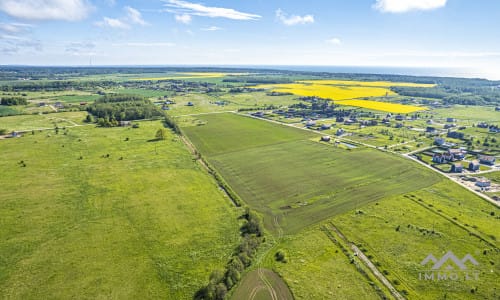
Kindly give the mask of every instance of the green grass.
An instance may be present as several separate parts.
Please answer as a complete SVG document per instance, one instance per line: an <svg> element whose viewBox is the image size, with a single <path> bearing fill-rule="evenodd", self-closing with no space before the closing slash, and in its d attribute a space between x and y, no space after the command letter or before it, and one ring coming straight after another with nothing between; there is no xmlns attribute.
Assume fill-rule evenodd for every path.
<svg viewBox="0 0 500 300"><path fill-rule="evenodd" d="M263 280L260 278L258 270L254 270L246 274L235 290L230 299L241 300L271 300L273 299ZM273 271L266 269L261 269L261 273L266 279L267 283L271 285L279 300L293 300L294 298L285 282L275 273Z"/></svg>
<svg viewBox="0 0 500 300"><path fill-rule="evenodd" d="M19 114L20 112L18 108L20 106L13 106L15 107L9 106L0 105L0 117L6 116L10 116Z"/></svg>
<svg viewBox="0 0 500 300"><path fill-rule="evenodd" d="M472 126L472 123L477 123L482 121L490 123L495 120L497 121L492 123L499 124L500 112L496 111L494 106L489 107L483 106L469 106L455 105L450 108L434 109L433 112L437 117L444 118L455 118L459 119L463 121L468 121Z"/></svg>
<svg viewBox="0 0 500 300"><path fill-rule="evenodd" d="M489 245L469 233L476 233L480 230L492 232L499 226L499 219L482 212L485 206L488 211L498 209L453 184L444 181L434 187L410 193L406 197L400 196L389 197L382 201L369 204L362 208L363 213L357 214L351 212L333 218L333 223L352 241L364 250L365 254L373 256L372 261L378 262L380 271L386 270L390 281L399 281L395 288L409 292L408 299L440 299L446 297L452 299L493 299L498 291L500 255L497 244L492 238L486 238L496 246ZM456 281L419 281L419 273L430 269L420 265L422 260L431 253L439 259L448 251L453 251L460 259L469 253L479 262L478 270L480 279L476 281L467 281L463 279ZM477 230L470 226L456 226L466 219L470 219L479 226ZM459 222L455 221L447 214L459 215ZM441 189L441 193L438 197L430 191ZM478 287L473 295L469 290ZM434 206L430 205L429 201L438 205Z"/></svg>
<svg viewBox="0 0 500 300"><path fill-rule="evenodd" d="M276 125L264 121L229 113L223 114L201 115L196 117L205 122L206 125L193 127L187 127L183 129L192 141L204 155L210 156L239 151L256 147L306 139L315 136L313 133L289 127Z"/></svg>
<svg viewBox="0 0 500 300"><path fill-rule="evenodd" d="M275 248L284 251L287 255L287 263L277 262L274 258L275 251L269 253L265 265L269 266L278 272L288 284L296 299L379 299L374 289L349 260L337 245L330 241L326 234L320 230L319 226L314 226L297 234L284 237Z"/></svg>
<svg viewBox="0 0 500 300"><path fill-rule="evenodd" d="M0 118L0 128L4 128L10 131L19 131L34 130L42 128L53 128L57 126L61 128L65 126L73 126L76 124L84 124L83 121L87 115L87 113L78 111L79 112L67 112L57 113L26 115L3 117Z"/></svg>
<svg viewBox="0 0 500 300"><path fill-rule="evenodd" d="M369 149L345 150L307 140L311 137L308 132L267 122L229 114L199 116L207 125L183 128L186 134L222 175L235 191L252 207L265 215L264 222L268 228L273 228L272 220L274 216L284 216L281 225L286 233L295 233L307 226L336 214L342 213L389 195L403 193L428 186L438 181L437 175L399 157Z"/></svg>
<svg viewBox="0 0 500 300"><path fill-rule="evenodd" d="M215 181L198 165L178 138L168 132L166 141L148 142L163 125L157 122L140 122L140 129L122 128L101 129L90 126L70 128L66 134L50 135L37 132L20 138L0 141L2 175L0 179L0 237L0 288L4 299L144 299L151 298L190 299L198 288L205 284L211 270L224 267L239 240L237 212L230 202L217 187Z"/></svg>

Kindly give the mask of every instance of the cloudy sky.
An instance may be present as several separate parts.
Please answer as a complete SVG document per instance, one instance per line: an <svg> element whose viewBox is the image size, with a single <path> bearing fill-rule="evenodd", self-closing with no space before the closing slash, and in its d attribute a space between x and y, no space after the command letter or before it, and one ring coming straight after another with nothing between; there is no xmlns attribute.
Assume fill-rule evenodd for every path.
<svg viewBox="0 0 500 300"><path fill-rule="evenodd" d="M469 68L477 75L500 79L500 1L492 0L315 0L303 1L275 0L39 0L0 0L0 65L17 64L42 65L89 65L90 61L95 65L199 65L310 65L432 67L452 67Z"/></svg>

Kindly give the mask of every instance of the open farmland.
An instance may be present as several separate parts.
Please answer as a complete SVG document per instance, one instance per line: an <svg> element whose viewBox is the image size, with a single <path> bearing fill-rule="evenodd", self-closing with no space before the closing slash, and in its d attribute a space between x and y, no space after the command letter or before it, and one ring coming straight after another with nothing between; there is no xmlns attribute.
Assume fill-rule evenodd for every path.
<svg viewBox="0 0 500 300"><path fill-rule="evenodd" d="M0 150L2 154L0 184L4 187L0 191L0 258L0 299L191 299L198 288L203 285L213 269L223 267L239 240L237 213L229 201L217 187L213 179L197 164L176 135L166 131L165 141L152 141L158 128L164 127L160 121L140 123L140 128L97 128L90 126L71 128L56 134L52 131L37 132L22 137L0 141Z"/></svg>
<svg viewBox="0 0 500 300"><path fill-rule="evenodd" d="M437 175L399 157L370 149L345 150L310 141L310 133L300 130L232 114L216 114L198 116L206 125L187 127L183 129L190 139L215 167L236 192L251 206L265 215L264 222L268 228L273 228L272 220L276 215L285 232L292 233L326 218L355 208L384 197L407 192L431 185L438 180Z"/></svg>
<svg viewBox="0 0 500 300"><path fill-rule="evenodd" d="M315 96L328 99L332 99L337 105L352 106L394 113L410 113L427 109L424 107L377 101L371 101L363 98L376 97L385 97L398 95L389 89L392 86L425 87L430 87L435 85L426 84L406 83L376 82L329 80L315 80L313 81L302 81L290 84L277 84L261 85L255 86L255 88L268 89L280 93L290 93L301 96Z"/></svg>
<svg viewBox="0 0 500 300"><path fill-rule="evenodd" d="M371 203L362 208L362 212L355 214L351 212L334 217L332 222L373 261L398 290L405 294L408 299L498 299L500 250L494 236L489 237L485 233L495 231L500 222L497 217L490 215L491 210L498 215L498 208L467 192L454 184L444 182L435 186L401 196L389 197L376 203ZM477 267L470 263L466 263L467 270L461 270L451 262L436 270L431 270L432 263L424 266L420 263L431 253L439 260L444 255L451 250L460 260L468 253L478 262ZM454 273L458 274L457 280L445 279L437 280L437 272L444 274ZM420 273L430 273L434 271L434 280L424 280ZM442 194L437 197L433 195L433 190L442 188ZM459 206L459 211L451 210L451 206ZM435 208L431 203L439 204ZM444 205L440 204L443 199Z"/></svg>

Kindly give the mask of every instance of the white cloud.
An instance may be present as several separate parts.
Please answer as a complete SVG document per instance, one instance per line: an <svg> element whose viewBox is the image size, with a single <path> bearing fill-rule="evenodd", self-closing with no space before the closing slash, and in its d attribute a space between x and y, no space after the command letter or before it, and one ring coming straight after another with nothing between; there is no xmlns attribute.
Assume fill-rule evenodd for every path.
<svg viewBox="0 0 500 300"><path fill-rule="evenodd" d="M222 28L215 26L209 26L211 27L206 27L200 29L203 31L215 31L222 30Z"/></svg>
<svg viewBox="0 0 500 300"><path fill-rule="evenodd" d="M127 15L127 19L132 23L141 25L143 26L148 25L148 23L144 21L144 20L141 13L138 10L128 6L127 6L123 9L125 9Z"/></svg>
<svg viewBox="0 0 500 300"><path fill-rule="evenodd" d="M124 43L112 44L112 46L116 46L120 47L124 46L131 47L171 47L175 46L175 43L163 42L127 42L129 43Z"/></svg>
<svg viewBox="0 0 500 300"><path fill-rule="evenodd" d="M116 29L129 29L130 27L128 24L119 19L115 19L106 17L104 17L102 21L96 22L95 25L102 27L108 27Z"/></svg>
<svg viewBox="0 0 500 300"><path fill-rule="evenodd" d="M120 19L114 18L104 17L102 21L96 22L94 24L101 27L108 27L116 29L131 29L131 24L135 24L143 26L149 25L143 18L141 13L138 10L128 6L124 7L126 15Z"/></svg>
<svg viewBox="0 0 500 300"><path fill-rule="evenodd" d="M302 24L314 23L315 22L314 17L313 15L306 15L302 16L294 15L289 15L280 9L277 9L275 15L276 13L276 18L285 25L290 26Z"/></svg>
<svg viewBox="0 0 500 300"><path fill-rule="evenodd" d="M0 0L0 10L11 16L18 18L32 20L54 20L77 21L86 18L89 13L93 8L87 0Z"/></svg>
<svg viewBox="0 0 500 300"><path fill-rule="evenodd" d="M447 0L376 0L376 3L372 6L377 10L382 12L395 13L403 13L411 11L422 10L431 10L443 7L446 5Z"/></svg>
<svg viewBox="0 0 500 300"><path fill-rule="evenodd" d="M241 12L230 8L212 7L206 6L201 4L178 0L166 0L165 6L168 7L165 11L181 15L183 14L215 18L224 18L236 20L256 20L262 18L259 15Z"/></svg>
<svg viewBox="0 0 500 300"><path fill-rule="evenodd" d="M33 27L32 25L20 23L0 23L0 31L1 31L13 34L14 33L20 33L28 31Z"/></svg>
<svg viewBox="0 0 500 300"><path fill-rule="evenodd" d="M191 15L186 14L182 14L180 15L175 15L175 20L180 23L187 24L191 23L192 19Z"/></svg>
<svg viewBox="0 0 500 300"><path fill-rule="evenodd" d="M332 38L325 41L328 43L334 45L341 45L342 43L342 41L338 38Z"/></svg>
<svg viewBox="0 0 500 300"><path fill-rule="evenodd" d="M42 51L42 44L40 40L21 37L9 35L4 35L0 34L0 53L10 55L25 51L29 51L30 50L39 52Z"/></svg>

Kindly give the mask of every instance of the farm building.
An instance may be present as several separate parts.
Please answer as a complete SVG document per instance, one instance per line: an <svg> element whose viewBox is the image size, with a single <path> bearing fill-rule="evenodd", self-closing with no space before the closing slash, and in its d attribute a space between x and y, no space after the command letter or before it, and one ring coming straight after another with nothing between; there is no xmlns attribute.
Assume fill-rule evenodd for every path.
<svg viewBox="0 0 500 300"><path fill-rule="evenodd" d="M328 142L332 139L331 138L330 136L322 136L321 139L321 141Z"/></svg>
<svg viewBox="0 0 500 300"><path fill-rule="evenodd" d="M491 186L491 182L489 180L482 178L478 180L477 180L475 184L477 186L482 188L486 187L490 187Z"/></svg>
<svg viewBox="0 0 500 300"><path fill-rule="evenodd" d="M470 162L469 165L468 169L471 171L477 171L481 168L480 167L479 161L475 160L474 160Z"/></svg>
<svg viewBox="0 0 500 300"><path fill-rule="evenodd" d="M453 163L450 172L455 173L460 173L464 170L463 169L462 163Z"/></svg>
<svg viewBox="0 0 500 300"><path fill-rule="evenodd" d="M489 165L493 165L495 164L496 158L493 156L483 155L479 155L478 158L480 163Z"/></svg>

